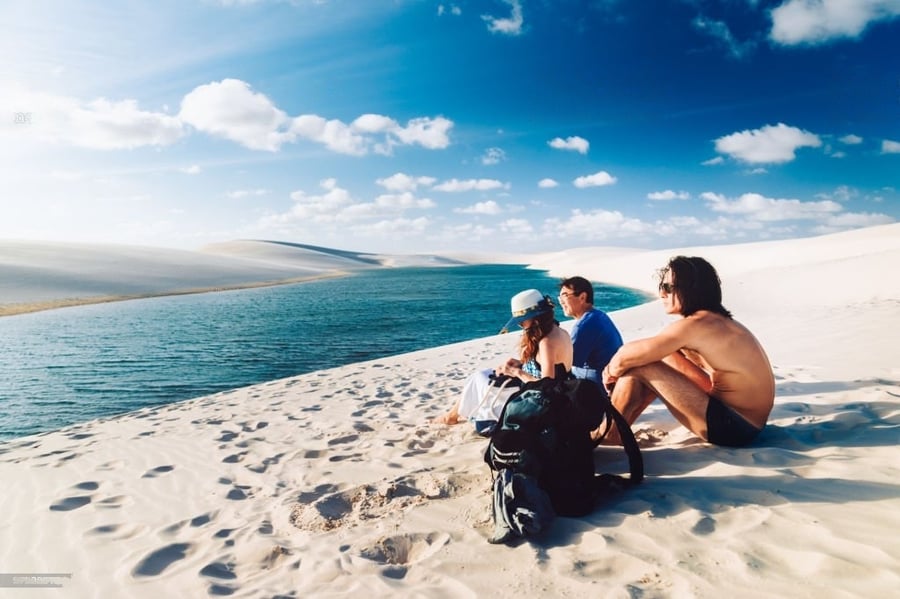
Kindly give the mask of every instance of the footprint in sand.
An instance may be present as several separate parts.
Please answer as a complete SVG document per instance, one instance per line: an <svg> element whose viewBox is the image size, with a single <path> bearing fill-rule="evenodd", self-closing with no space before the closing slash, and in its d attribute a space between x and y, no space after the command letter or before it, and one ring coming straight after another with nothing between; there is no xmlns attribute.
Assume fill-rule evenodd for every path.
<svg viewBox="0 0 900 599"><path fill-rule="evenodd" d="M92 500L91 496L72 496L61 499L50 505L50 511L69 511L74 510L89 504Z"/></svg>
<svg viewBox="0 0 900 599"><path fill-rule="evenodd" d="M361 558L367 562L372 562L385 567L380 571L383 576L394 579L401 579L406 576L409 566L422 561L437 553L440 549L450 541L450 534L434 532L391 536L379 538L375 541L357 548L352 548L352 555Z"/></svg>
<svg viewBox="0 0 900 599"><path fill-rule="evenodd" d="M121 469L126 463L122 460L116 460L107 462L97 466L97 471L112 471Z"/></svg>
<svg viewBox="0 0 900 599"><path fill-rule="evenodd" d="M359 435L355 434L351 434L329 440L327 444L330 446L347 443L351 443L359 440Z"/></svg>
<svg viewBox="0 0 900 599"><path fill-rule="evenodd" d="M186 543L173 543L152 552L143 558L132 571L132 576L136 578L157 576L174 563L186 558L193 545Z"/></svg>
<svg viewBox="0 0 900 599"><path fill-rule="evenodd" d="M142 478L154 478L162 474L170 472L176 467L172 465L162 465L164 466L159 466L148 471L142 475Z"/></svg>
<svg viewBox="0 0 900 599"><path fill-rule="evenodd" d="M124 540L135 537L143 533L147 530L146 526L129 523L124 524L110 524L97 526L87 530L84 534L85 537L96 537L107 541L112 540Z"/></svg>
<svg viewBox="0 0 900 599"><path fill-rule="evenodd" d="M716 528L716 521L712 518L708 516L704 516L692 528L691 532L699 536L706 536L713 533Z"/></svg>
<svg viewBox="0 0 900 599"><path fill-rule="evenodd" d="M453 474L443 479L428 473L421 473L372 484L361 485L342 491L329 492L324 494L304 494L299 497L300 502L292 507L289 521L298 528L311 531L325 531L379 517L384 514L412 507L431 499L440 499L450 497L467 490L480 483L482 476L467 473Z"/></svg>
<svg viewBox="0 0 900 599"><path fill-rule="evenodd" d="M95 507L107 509L116 509L133 503L134 501L130 496L122 495L115 496L109 496L97 502Z"/></svg>

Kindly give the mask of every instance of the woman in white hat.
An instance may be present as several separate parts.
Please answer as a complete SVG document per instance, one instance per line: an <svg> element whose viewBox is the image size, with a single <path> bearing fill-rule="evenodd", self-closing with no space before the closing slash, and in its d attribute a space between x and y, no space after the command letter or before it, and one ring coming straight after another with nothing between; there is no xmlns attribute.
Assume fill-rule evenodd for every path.
<svg viewBox="0 0 900 599"><path fill-rule="evenodd" d="M484 402L490 387L492 376L503 375L528 382L555 375L556 364L563 364L567 373L572 369L573 347L569 334L559 326L554 314L554 305L551 298L534 289L528 289L517 294L510 301L512 316L500 332L505 334L510 327L520 326L523 330L519 346L519 358L511 358L496 368L476 371L467 380L460 398L447 413L433 420L438 424L455 424L468 420L478 423L496 421L503 406L503 401Z"/></svg>

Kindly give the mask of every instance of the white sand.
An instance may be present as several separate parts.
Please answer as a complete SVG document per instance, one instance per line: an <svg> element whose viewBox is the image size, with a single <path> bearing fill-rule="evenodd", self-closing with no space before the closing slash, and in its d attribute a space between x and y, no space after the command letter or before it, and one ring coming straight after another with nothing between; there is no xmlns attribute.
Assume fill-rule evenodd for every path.
<svg viewBox="0 0 900 599"><path fill-rule="evenodd" d="M900 343L900 224L812 239L655 252L619 252L605 248L565 251L536 261L559 275L578 275L653 290L652 271L676 253L704 255L721 271L726 306L756 333L770 352L777 379L777 399L770 426L750 449L717 448L698 441L655 405L638 422L645 446L646 481L581 519L558 519L547 538L513 548L489 545L489 470L480 459L485 443L465 425L445 429L425 422L448 407L472 368L493 364L513 350L515 336L499 336L308 374L0 444L0 573L72 573L63 590L0 589L0 597L172 597L234 594L243 597L291 596L442 597L509 596L652 597L891 597L900 589ZM657 302L612 314L627 340L654 333L667 321ZM594 453L599 471L623 471L624 461L618 448L601 448Z"/></svg>
<svg viewBox="0 0 900 599"><path fill-rule="evenodd" d="M68 243L52 243L0 240L0 316L78 305L164 295L205 292L292 283L367 269L397 266L429 266L459 264L458 260L430 255L397 256L368 254L292 244L246 240L209 245L198 252L135 246Z"/></svg>

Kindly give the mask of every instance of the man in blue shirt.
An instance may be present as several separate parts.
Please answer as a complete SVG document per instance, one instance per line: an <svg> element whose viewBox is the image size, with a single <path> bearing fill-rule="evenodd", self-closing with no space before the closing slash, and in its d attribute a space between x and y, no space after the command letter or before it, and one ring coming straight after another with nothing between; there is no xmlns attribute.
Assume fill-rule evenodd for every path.
<svg viewBox="0 0 900 599"><path fill-rule="evenodd" d="M612 357L623 343L621 335L617 328L606 313L593 307L594 297L593 285L584 277L576 276L563 279L560 283L559 300L565 315L577 319L570 332L574 348L572 373L579 378L587 378L602 384L601 373Z"/></svg>

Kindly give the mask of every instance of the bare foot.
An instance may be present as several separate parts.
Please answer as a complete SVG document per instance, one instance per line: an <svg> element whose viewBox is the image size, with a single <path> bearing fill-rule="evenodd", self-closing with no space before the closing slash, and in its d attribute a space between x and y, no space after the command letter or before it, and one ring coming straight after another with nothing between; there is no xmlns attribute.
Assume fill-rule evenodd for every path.
<svg viewBox="0 0 900 599"><path fill-rule="evenodd" d="M453 425L458 424L462 422L459 417L459 414L454 411L451 411L432 419L429 421L433 424Z"/></svg>

